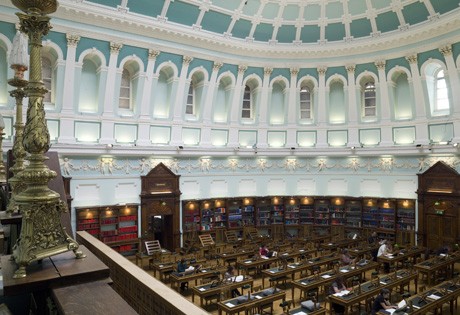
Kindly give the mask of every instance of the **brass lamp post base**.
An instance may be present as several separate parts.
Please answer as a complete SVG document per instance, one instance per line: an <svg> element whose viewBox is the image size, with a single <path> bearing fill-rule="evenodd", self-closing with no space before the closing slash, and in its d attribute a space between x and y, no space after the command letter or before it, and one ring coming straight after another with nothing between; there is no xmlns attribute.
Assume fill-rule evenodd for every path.
<svg viewBox="0 0 460 315"><path fill-rule="evenodd" d="M27 159L30 163L26 168L15 175L19 182L25 183L26 188L14 197L22 216L22 224L20 237L14 247L12 257L19 266L13 277L18 278L26 277L26 267L32 262L71 250L75 252L76 258L82 258L86 256L78 249L78 243L70 237L61 223L61 213L67 211L66 203L60 200L60 195L48 188L48 182L56 176L56 172L49 169L44 162L48 158L44 155L50 148L50 137L45 118L45 112L43 102L43 97L47 91L42 81L41 68L41 46L42 37L48 33L50 26L48 14L57 11L57 0L12 0L12 3L26 13L17 13L21 23L21 31L27 34L29 38L30 56L30 70L29 83L24 90L29 98L27 113L27 119L24 129L24 134L22 143L26 152L30 154Z"/></svg>

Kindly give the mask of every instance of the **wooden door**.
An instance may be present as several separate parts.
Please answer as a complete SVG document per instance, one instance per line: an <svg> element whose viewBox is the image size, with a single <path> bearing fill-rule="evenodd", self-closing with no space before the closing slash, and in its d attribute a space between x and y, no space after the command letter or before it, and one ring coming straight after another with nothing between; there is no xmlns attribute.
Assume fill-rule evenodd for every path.
<svg viewBox="0 0 460 315"><path fill-rule="evenodd" d="M455 243L456 225L455 218L449 216L431 215L426 215L427 231L426 235L428 248L435 249L439 248L445 245Z"/></svg>

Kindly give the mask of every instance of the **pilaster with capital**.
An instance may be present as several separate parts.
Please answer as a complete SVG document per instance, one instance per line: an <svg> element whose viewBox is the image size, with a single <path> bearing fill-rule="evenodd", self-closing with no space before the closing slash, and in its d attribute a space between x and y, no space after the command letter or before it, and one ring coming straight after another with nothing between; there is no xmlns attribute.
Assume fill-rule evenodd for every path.
<svg viewBox="0 0 460 315"><path fill-rule="evenodd" d="M217 62L217 61L213 63L213 68L209 82L209 86L208 91L205 102L203 112L203 122L204 124L208 124L210 123L212 119L211 114L212 116L212 108L214 97L215 94L216 96L216 91L218 87L217 80L217 76L218 78L219 71L223 65L223 63L221 62Z"/></svg>
<svg viewBox="0 0 460 315"><path fill-rule="evenodd" d="M261 94L261 98L258 106L254 107L259 111L259 115L256 114L258 113L254 113L257 118L258 115L259 119L259 125L262 127L266 125L267 123L269 109L268 111L268 107L272 105L268 103L271 98L269 94L270 94L269 84L270 82L270 77L273 71L273 68L269 67L265 67L264 70L264 76L262 84Z"/></svg>
<svg viewBox="0 0 460 315"><path fill-rule="evenodd" d="M318 75L318 108L316 109L318 114L318 124L323 126L326 122L326 81L325 76L327 69L327 67L323 66L317 67Z"/></svg>
<svg viewBox="0 0 460 315"><path fill-rule="evenodd" d="M75 83L76 49L81 38L79 35L73 34L66 34L67 44L67 52L65 60L63 91L63 100L62 104L61 117L59 122L60 126L60 130L58 142L61 143L75 143L73 118L71 118L75 112L74 108L75 90Z"/></svg>
<svg viewBox="0 0 460 315"><path fill-rule="evenodd" d="M121 43L114 42L110 42L110 55L108 67L107 72L107 79L104 98L104 107L103 116L108 118L113 117L114 113L114 103L119 104L114 99L114 92L117 87L115 86L117 70L118 55L123 46Z"/></svg>
<svg viewBox="0 0 460 315"><path fill-rule="evenodd" d="M380 144L383 146L389 146L394 144L393 141L392 131L388 124L391 115L389 97L389 90L388 83L386 79L386 60L378 60L374 63L377 68L378 72L380 92L380 103L381 121L385 124L382 124L381 131L381 140Z"/></svg>
<svg viewBox="0 0 460 315"><path fill-rule="evenodd" d="M190 65L194 58L190 56L183 56L182 69L179 78L177 92L176 99L174 103L174 112L173 121L177 122L181 121L185 113L184 108L186 91L185 90L188 71Z"/></svg>
<svg viewBox="0 0 460 315"><path fill-rule="evenodd" d="M351 125L355 125L358 120L358 115L361 103L360 99L356 93L355 74L356 65L347 65L346 68L347 72L348 90L348 123ZM356 145L356 143L353 144Z"/></svg>
<svg viewBox="0 0 460 315"><path fill-rule="evenodd" d="M405 57L409 63L411 71L412 77L412 81L414 93L416 116L417 119L426 119L426 105L424 95L423 87L417 61L417 54L413 54ZM427 139L421 139L424 141ZM419 134L416 135L419 137Z"/></svg>
<svg viewBox="0 0 460 315"><path fill-rule="evenodd" d="M247 65L238 65L238 73L235 85L234 95L233 96L232 105L230 111L230 123L231 127L229 133L229 141L228 146L232 147L236 147L239 145L238 141L238 123L240 119L241 115L241 106L242 98L241 91L245 88L242 86L245 72L247 69Z"/></svg>
<svg viewBox="0 0 460 315"><path fill-rule="evenodd" d="M154 79L154 72L156 60L161 51L154 49L149 49L148 54L148 60L144 82L144 88L142 92L142 98L140 114L138 126L139 126L138 137L136 144L140 146L146 146L151 144L150 137L150 129L151 107L152 102L151 98Z"/></svg>
<svg viewBox="0 0 460 315"><path fill-rule="evenodd" d="M299 117L299 106L300 106L298 97L300 91L297 87L297 81L298 77L299 69L293 66L290 70L291 78L290 76L289 99L287 103L288 105L288 121L288 125L293 127L287 129L287 138L286 147L297 147L297 139L296 128Z"/></svg>

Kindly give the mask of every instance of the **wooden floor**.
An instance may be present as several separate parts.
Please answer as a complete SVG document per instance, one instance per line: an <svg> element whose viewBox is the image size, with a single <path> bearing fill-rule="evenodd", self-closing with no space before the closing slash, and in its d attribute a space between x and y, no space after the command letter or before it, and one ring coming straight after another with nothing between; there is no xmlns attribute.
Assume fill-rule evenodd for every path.
<svg viewBox="0 0 460 315"><path fill-rule="evenodd" d="M288 283L286 287L282 286L281 285L281 289L286 289L286 299L293 299L295 304L294 308L299 306L299 291L295 290L297 296L292 297L291 285ZM212 314L218 314L217 305L215 304L211 304L203 307L204 309ZM274 306L274 315L283 314L283 311L278 302ZM362 315L369 314L363 309L359 310L355 309L351 315ZM182 293L184 297L192 301L192 297L191 290L189 289ZM254 287L262 283L262 279L260 275L257 275L254 279ZM393 302L397 302L401 300L400 294L393 294L392 298ZM325 299L324 295L320 299L321 305L326 307L329 311L329 305L323 300ZM428 289L424 280L419 277L418 286L424 286ZM443 310L443 314L450 314L449 308L446 304ZM366 272L366 280L369 280L371 278L371 274L373 270ZM460 307L454 311L455 315L460 315ZM460 271L460 264L456 264L455 267L456 271ZM415 293L415 288L413 287L413 283L411 283L411 293ZM199 305L199 299L195 298L195 304ZM153 271L146 270L150 274L154 277ZM169 282L166 282L165 285L169 286ZM159 279L158 274L157 277Z"/></svg>

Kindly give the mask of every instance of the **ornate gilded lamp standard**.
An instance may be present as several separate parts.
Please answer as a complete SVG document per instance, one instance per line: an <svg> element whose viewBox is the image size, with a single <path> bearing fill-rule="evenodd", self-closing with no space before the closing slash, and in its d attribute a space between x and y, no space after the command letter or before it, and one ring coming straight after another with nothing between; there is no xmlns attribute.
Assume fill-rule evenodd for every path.
<svg viewBox="0 0 460 315"><path fill-rule="evenodd" d="M45 154L50 148L50 138L45 119L45 112L43 102L43 96L47 91L42 81L41 64L41 42L43 35L47 34L51 27L47 15L56 11L58 4L56 0L12 0L13 4L25 13L17 13L21 24L21 31L29 35L30 61L30 78L29 83L25 89L26 93L29 98L23 142L24 149L30 154L27 159L30 163L24 170L17 175L18 179L26 184L25 190L16 195L15 199L23 216L22 221L21 234L14 248L12 257L19 266L14 275L15 278L21 278L26 276L26 268L31 262L71 250L73 250L77 258L85 257L78 249L79 245L68 235L60 221L61 213L67 210L66 203L61 200L58 193L48 188L48 182L56 176L56 172L49 169L44 162L46 158Z"/></svg>
<svg viewBox="0 0 460 315"><path fill-rule="evenodd" d="M2 115L0 113L0 185L4 186L5 184L6 186L6 172L3 159L3 149L2 151L3 136L6 134L2 131L4 131L5 125L4 120Z"/></svg>
<svg viewBox="0 0 460 315"><path fill-rule="evenodd" d="M14 158L14 166L9 169L15 175L8 180L11 188L11 194L7 209L7 213L12 213L18 210L18 206L15 200L16 194L25 189L24 183L19 180L16 175L24 169L24 158L27 156L22 143L23 139L24 126L22 118L23 114L23 98L26 96L24 90L28 83L28 81L24 79L24 72L28 70L29 59L27 45L27 39L25 35L18 31L13 41L13 46L9 58L10 67L15 71L14 78L9 80L8 84L16 88L10 92L10 96L14 97L16 101L16 121L14 126L15 130L14 142L12 150Z"/></svg>

